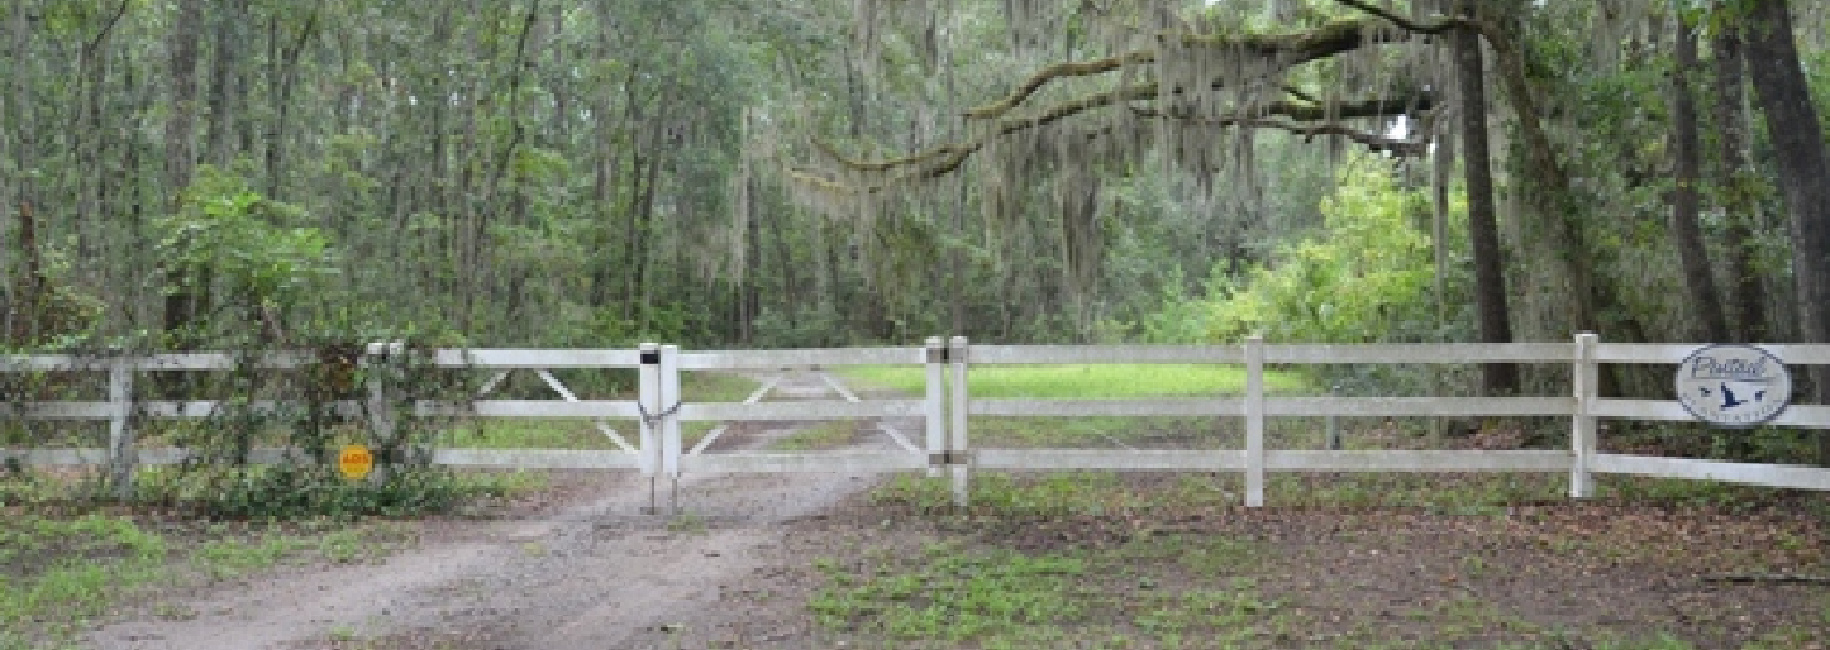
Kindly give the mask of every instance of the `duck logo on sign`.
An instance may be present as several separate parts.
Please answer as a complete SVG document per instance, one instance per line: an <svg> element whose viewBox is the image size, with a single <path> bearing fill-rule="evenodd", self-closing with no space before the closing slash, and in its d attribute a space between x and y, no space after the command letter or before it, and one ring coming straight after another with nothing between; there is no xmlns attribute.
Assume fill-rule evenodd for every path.
<svg viewBox="0 0 1830 650"><path fill-rule="evenodd" d="M1716 426L1736 428L1757 426L1776 418L1789 404L1791 385L1788 371L1777 357L1761 348L1745 345L1717 345L1699 349L1686 358L1677 370L1676 385L1678 400L1688 412L1698 419Z"/></svg>

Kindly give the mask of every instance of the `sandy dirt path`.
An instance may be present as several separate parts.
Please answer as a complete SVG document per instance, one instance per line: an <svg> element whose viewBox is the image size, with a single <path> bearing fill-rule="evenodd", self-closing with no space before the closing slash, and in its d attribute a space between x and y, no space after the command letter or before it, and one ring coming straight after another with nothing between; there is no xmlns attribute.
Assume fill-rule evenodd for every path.
<svg viewBox="0 0 1830 650"><path fill-rule="evenodd" d="M86 636L88 645L99 650L242 650L338 647L385 648L635 648L660 643L683 629L722 625L730 613L715 611L721 592L780 561L784 521L816 514L874 483L875 476L835 474L760 476L683 476L678 490L682 518L640 514L649 501L648 479L628 473L596 477L588 496L542 520L456 523L430 541L375 564L291 569L194 597L175 608L196 614L184 621L148 617L106 625ZM711 451L756 448L797 429L792 423L736 425ZM811 397L828 390L815 375L791 376L780 388L788 396ZM886 436L861 438L860 448L890 446ZM904 432L916 431L914 422L898 424Z"/></svg>

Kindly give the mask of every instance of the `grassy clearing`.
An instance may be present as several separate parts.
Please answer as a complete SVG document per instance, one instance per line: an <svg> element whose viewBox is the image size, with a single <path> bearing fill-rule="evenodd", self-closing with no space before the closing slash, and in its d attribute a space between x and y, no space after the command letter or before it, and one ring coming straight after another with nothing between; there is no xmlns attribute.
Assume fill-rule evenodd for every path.
<svg viewBox="0 0 1830 650"><path fill-rule="evenodd" d="M969 390L974 399L1120 399L1175 398L1239 394L1245 391L1245 369L1236 366L1183 364L1089 364L1065 365L978 366L971 369ZM986 447L1085 447L1152 446L1213 447L1232 445L1242 430L1235 418L1164 417L1004 418L978 417L972 421L974 445ZM844 374L861 387L889 389L909 396L925 393L925 372L922 368L901 366L866 366L847 369ZM1309 389L1308 381L1298 373L1272 372L1266 375L1267 391L1293 394Z"/></svg>
<svg viewBox="0 0 1830 650"><path fill-rule="evenodd" d="M969 374L969 391L974 398L1111 399L1242 394L1246 388L1245 369L1236 366L1184 364L1086 364L1082 365L1022 365L974 366ZM911 395L925 394L926 369L909 366L859 366L844 370L846 376L865 385L894 390ZM1299 392L1308 389L1308 383L1299 373L1267 372L1266 389L1272 392Z"/></svg>

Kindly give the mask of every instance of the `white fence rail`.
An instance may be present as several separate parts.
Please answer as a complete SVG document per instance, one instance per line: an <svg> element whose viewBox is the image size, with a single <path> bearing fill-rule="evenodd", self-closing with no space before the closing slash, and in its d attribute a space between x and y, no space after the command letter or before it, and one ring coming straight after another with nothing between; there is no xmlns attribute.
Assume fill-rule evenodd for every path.
<svg viewBox="0 0 1830 650"><path fill-rule="evenodd" d="M1598 419L1680 421L1692 418L1676 401L1601 399L1596 392L1598 369L1603 363L1678 364L1701 345L1603 344L1587 333L1570 343L1337 345L1268 345L1258 338L1226 346L970 346L964 337L929 339L924 347L681 352L677 347L647 344L636 350L438 350L432 357L440 367L497 370L485 392L512 370L534 370L563 400L475 400L466 406L427 402L413 405L412 416L465 414L488 418L570 418L595 420L620 450L529 450L437 449L431 462L466 467L634 469L649 477L677 480L682 473L863 471L919 471L951 477L956 502L964 503L972 470L1228 471L1245 473L1247 506L1263 505L1266 472L1568 472L1572 498L1592 497L1594 473L1724 481L1776 487L1830 490L1830 469L1597 453ZM107 372L109 400L27 402L0 407L8 418L110 421L107 449L0 449L0 456L36 465L107 464L123 490L130 489L134 466L182 462L181 450L134 448L134 419L210 417L222 404L214 401L141 401L133 397L133 380L144 372L227 370L237 366L229 354L195 353L92 359L48 355L0 357L0 372ZM1291 416L1549 416L1570 418L1571 448L1560 450L1286 450L1265 448L1266 419ZM1573 384L1568 396L1511 398L1266 396L1265 365L1497 363L1570 364ZM971 367L976 365L1085 363L1244 364L1248 376L1245 394L1178 399L1063 400L974 399L967 390ZM1210 416L1243 418L1246 436L1244 449L979 449L970 444L970 416L1039 417L1130 416ZM681 372L815 370L852 365L918 365L926 368L925 394L919 399L863 400L825 376L839 400L760 402L769 385L741 403L682 403ZM862 418L921 419L924 431L919 445L889 429L899 449L884 451L703 453L722 428L691 450L682 451L680 423L688 421L811 421ZM636 400L580 400L546 371L558 368L621 368L638 370L639 392ZM1790 365L1830 365L1830 345L1774 345L1763 347ZM1830 429L1830 405L1793 405L1771 425ZM294 368L316 362L311 354L278 351L255 361L263 367ZM640 438L631 444L602 422L606 418L636 419ZM339 413L375 416L382 406L376 401L335 403ZM283 455L279 450L258 450L254 461L275 462ZM390 348L372 345L369 354L387 354Z"/></svg>

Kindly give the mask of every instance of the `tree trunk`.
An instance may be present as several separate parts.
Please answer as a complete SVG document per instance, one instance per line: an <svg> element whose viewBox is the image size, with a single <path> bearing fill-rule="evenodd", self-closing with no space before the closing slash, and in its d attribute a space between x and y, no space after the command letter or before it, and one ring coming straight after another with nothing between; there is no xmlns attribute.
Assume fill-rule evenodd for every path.
<svg viewBox="0 0 1830 650"><path fill-rule="evenodd" d="M195 162L194 136L196 104L197 39L201 28L202 0L181 0L176 20L169 35L169 72L173 86L172 102L166 128L164 159L166 197L171 210L177 210L183 202L183 192L190 182ZM199 270L167 267L164 281L174 289L165 302L164 329L173 345L181 350L196 345L192 327L207 293L207 285L202 278L184 276ZM200 275L209 275L205 268Z"/></svg>
<svg viewBox="0 0 1830 650"><path fill-rule="evenodd" d="M201 30L203 0L179 0L178 14L169 34L169 71L172 82L172 101L165 131L165 179L170 203L175 206L179 203L182 190L189 184L196 158L194 138L197 92L198 35Z"/></svg>
<svg viewBox="0 0 1830 650"><path fill-rule="evenodd" d="M1512 337L1504 278L1504 266L1499 240L1488 134L1483 62L1479 36L1470 30L1457 30L1451 39L1455 52L1458 91L1461 99L1461 138L1464 149L1463 161L1469 204L1469 229L1475 272L1475 290L1480 338L1483 343L1511 343ZM1517 393L1519 378L1516 366L1509 364L1485 364L1482 368L1482 393L1491 397Z"/></svg>
<svg viewBox="0 0 1830 650"><path fill-rule="evenodd" d="M206 134L205 159L218 166L226 166L233 157L232 136L237 88L233 88L238 43L236 31L245 18L245 0L220 3L214 18L214 41L212 49L208 105L208 129Z"/></svg>
<svg viewBox="0 0 1830 650"><path fill-rule="evenodd" d="M1755 181L1749 175L1744 132L1744 60L1740 32L1735 24L1723 24L1718 27L1711 42L1715 92L1713 118L1718 135L1720 166L1716 181L1719 203L1725 214L1727 225L1726 236L1727 262L1735 336L1742 342L1760 342L1771 338L1765 283L1754 262L1755 248L1754 235L1758 219L1749 184Z"/></svg>
<svg viewBox="0 0 1830 650"><path fill-rule="evenodd" d="M107 95L107 46L114 29L129 8L129 1L123 0L96 33L83 47L79 58L82 80L80 84L83 106L74 138L77 143L78 168L87 172L82 174L79 185L87 189L80 191L77 220L79 237L78 250L83 259L94 257L108 227L103 215L113 193L114 183L120 174L110 173L105 166L104 157L113 138L104 137L108 125L104 99Z"/></svg>
<svg viewBox="0 0 1830 650"><path fill-rule="evenodd" d="M1821 123L1797 51L1787 4L1784 0L1757 0L1749 4L1746 51L1754 85L1775 152L1779 185L1792 219L1793 267L1799 306L1801 339L1807 343L1830 343L1830 182L1830 162L1827 158ZM1830 404L1830 377L1815 373L1815 404ZM1819 437L1818 464L1830 465L1830 433Z"/></svg>
<svg viewBox="0 0 1830 650"><path fill-rule="evenodd" d="M1671 228L1691 305L1688 311L1697 317L1701 336L1705 342L1719 343L1729 340L1729 328L1698 222L1700 177L1698 120L1691 82L1693 70L1698 66L1695 36L1690 25L1680 17L1675 21L1677 31L1674 46L1674 68L1672 72L1672 113L1676 184L1671 197Z"/></svg>
<svg viewBox="0 0 1830 650"><path fill-rule="evenodd" d="M1448 324L1448 299L1446 286L1449 260L1448 224L1450 217L1450 191L1453 179L1455 152L1454 129L1441 129L1434 141L1435 147L1432 157L1432 236L1434 269L1433 288L1435 295L1437 320L1436 325L1440 331Z"/></svg>
<svg viewBox="0 0 1830 650"><path fill-rule="evenodd" d="M271 68L269 83L275 85L272 91L271 99L274 122L267 142L266 159L266 171L268 178L267 197L279 200L285 196L286 153L288 140L290 136L290 113L292 106L292 95L297 78L298 61L304 49L316 31L317 16L315 12L308 16L294 41L280 51L280 55ZM280 33L276 24L270 35L276 39Z"/></svg>

